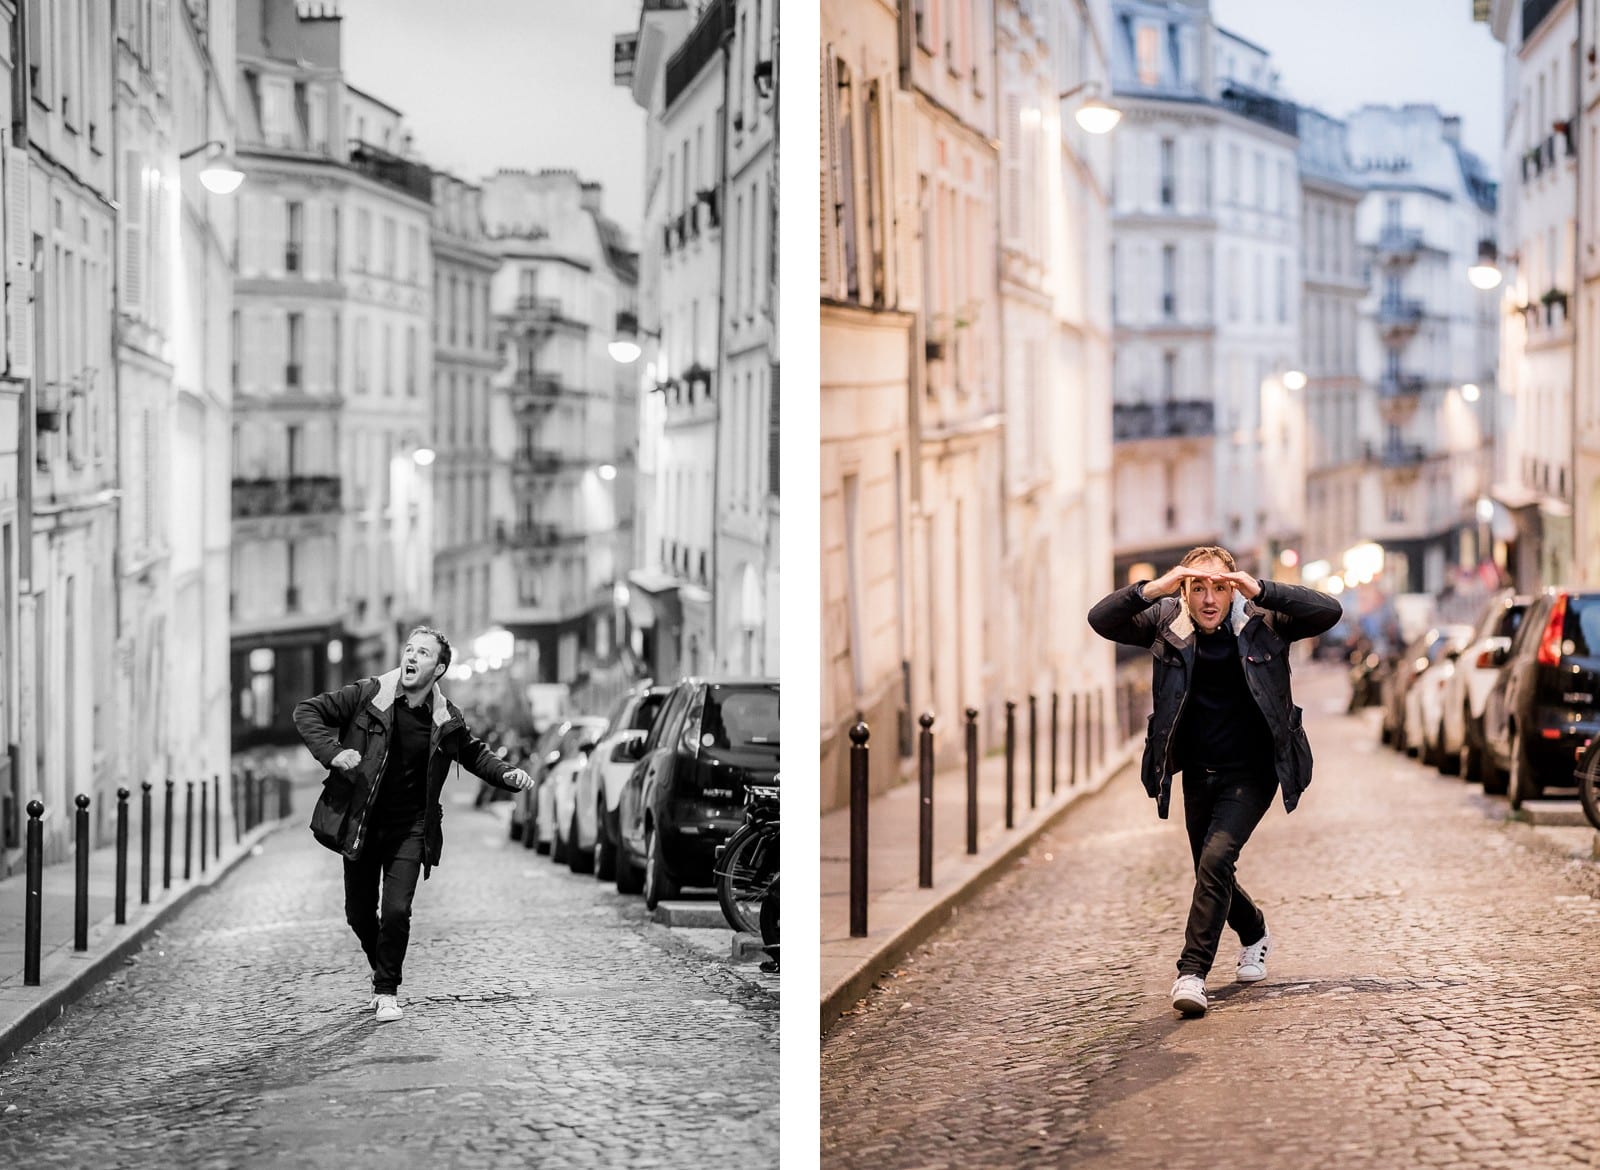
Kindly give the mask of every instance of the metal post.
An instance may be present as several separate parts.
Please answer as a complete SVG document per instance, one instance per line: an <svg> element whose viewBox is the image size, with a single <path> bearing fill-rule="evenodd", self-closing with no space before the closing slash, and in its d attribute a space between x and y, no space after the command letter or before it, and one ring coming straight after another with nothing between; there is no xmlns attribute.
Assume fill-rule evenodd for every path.
<svg viewBox="0 0 1600 1170"><path fill-rule="evenodd" d="M1079 741L1080 735L1080 696L1078 692L1074 691L1071 697L1071 709L1069 751L1070 760L1069 777L1069 787L1075 786L1078 775Z"/></svg>
<svg viewBox="0 0 1600 1170"><path fill-rule="evenodd" d="M230 770L230 787L232 816L235 833L235 845L240 844L242 831L241 815L242 816L240 781L240 774L235 770Z"/></svg>
<svg viewBox="0 0 1600 1170"><path fill-rule="evenodd" d="M152 853L152 782L141 782L142 793L141 816L141 904L148 904L150 900Z"/></svg>
<svg viewBox="0 0 1600 1170"><path fill-rule="evenodd" d="M1103 765L1106 752L1105 699L1104 688L1097 688L1095 692L1096 720L1096 767Z"/></svg>
<svg viewBox="0 0 1600 1170"><path fill-rule="evenodd" d="M186 882L192 879L192 860L194 817L194 780L186 781L185 827L184 840L184 868L183 877Z"/></svg>
<svg viewBox="0 0 1600 1170"><path fill-rule="evenodd" d="M1038 784L1038 724L1037 696L1031 693L1028 697L1029 709L1029 806L1032 810L1037 808Z"/></svg>
<svg viewBox="0 0 1600 1170"><path fill-rule="evenodd" d="M864 722L858 722L851 730L850 768L851 836L850 859L850 932L852 937L867 936L868 828L869 748L870 730Z"/></svg>
<svg viewBox="0 0 1600 1170"><path fill-rule="evenodd" d="M1050 758L1050 790L1053 796L1057 791L1059 752L1059 692L1053 689L1051 697Z"/></svg>
<svg viewBox="0 0 1600 1170"><path fill-rule="evenodd" d="M207 869L208 852L209 804L209 787L203 777L200 781L199 854L198 852L200 873L204 875Z"/></svg>
<svg viewBox="0 0 1600 1170"><path fill-rule="evenodd" d="M1015 821L1015 702L1008 699L1005 704L1006 708L1005 752L1005 826L1008 830L1014 827Z"/></svg>
<svg viewBox="0 0 1600 1170"><path fill-rule="evenodd" d="M222 836L222 805L220 793L220 774L213 774L213 795L214 859L220 860Z"/></svg>
<svg viewBox="0 0 1600 1170"><path fill-rule="evenodd" d="M40 986L40 943L42 904L42 865L43 843L41 818L44 812L44 804L35 798L28 803L26 810L29 819L26 832L25 944L24 985Z"/></svg>
<svg viewBox="0 0 1600 1170"><path fill-rule="evenodd" d="M978 816L978 734L976 721L979 713L975 708L968 707L966 711L966 754L967 776L966 833L966 851L969 855L977 853Z"/></svg>
<svg viewBox="0 0 1600 1170"><path fill-rule="evenodd" d="M128 851L128 802L130 794L126 787L119 787L117 791L116 868L115 903L115 924L126 924L127 869Z"/></svg>
<svg viewBox="0 0 1600 1170"><path fill-rule="evenodd" d="M934 771L932 726L935 720L931 713L925 713L918 718L921 727L920 744L919 877L919 888L931 888L933 884L933 797Z"/></svg>
<svg viewBox="0 0 1600 1170"><path fill-rule="evenodd" d="M88 887L90 842L89 813L90 797L80 793L75 799L76 810L76 826L75 888L74 895L75 909L74 950L79 952L88 950Z"/></svg>
<svg viewBox="0 0 1600 1170"><path fill-rule="evenodd" d="M164 820L163 890L169 889L171 884L173 844L172 840L175 793L175 781L169 778L165 781L166 787Z"/></svg>

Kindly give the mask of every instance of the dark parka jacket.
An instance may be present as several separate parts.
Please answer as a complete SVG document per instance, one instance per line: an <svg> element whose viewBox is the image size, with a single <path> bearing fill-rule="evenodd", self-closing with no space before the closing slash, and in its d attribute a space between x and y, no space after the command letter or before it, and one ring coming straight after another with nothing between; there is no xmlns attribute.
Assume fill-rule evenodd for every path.
<svg viewBox="0 0 1600 1170"><path fill-rule="evenodd" d="M1246 683L1272 734L1274 764L1286 811L1292 812L1311 779L1312 755L1302 723L1302 710L1291 701L1289 643L1322 633L1338 622L1343 609L1335 598L1306 587L1262 579L1260 595L1248 601L1238 592L1227 620L1237 638ZM1110 593L1090 610L1087 621L1098 634L1116 642L1149 648L1153 657L1152 680L1153 707L1142 762L1141 779L1148 794L1157 801L1158 815L1166 819L1170 800L1173 743L1193 677L1196 626L1180 596L1167 596L1151 602L1141 596L1142 581Z"/></svg>
<svg viewBox="0 0 1600 1170"><path fill-rule="evenodd" d="M311 830L319 842L351 859L358 857L367 834L369 815L383 775L393 729L394 705L399 693L400 669L362 680L299 702L293 713L296 729L315 759L330 770L312 817ZM442 846L442 808L439 797L452 761L494 786L515 791L504 777L514 769L470 733L459 710L444 697L436 684L431 691L432 713L427 771L424 874L439 862ZM331 762L342 751L353 747L363 757L354 769L335 769Z"/></svg>

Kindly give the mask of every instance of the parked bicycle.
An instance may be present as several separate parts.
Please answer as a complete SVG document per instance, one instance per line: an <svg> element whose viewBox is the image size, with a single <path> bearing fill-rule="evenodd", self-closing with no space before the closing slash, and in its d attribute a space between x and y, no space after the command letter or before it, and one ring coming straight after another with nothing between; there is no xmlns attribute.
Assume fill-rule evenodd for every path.
<svg viewBox="0 0 1600 1170"><path fill-rule="evenodd" d="M763 906L771 893L770 930L773 937L769 953L776 950L776 894L779 854L779 786L748 784L745 797L745 821L718 851L714 873L719 903L730 926L736 931L766 936L763 926Z"/></svg>

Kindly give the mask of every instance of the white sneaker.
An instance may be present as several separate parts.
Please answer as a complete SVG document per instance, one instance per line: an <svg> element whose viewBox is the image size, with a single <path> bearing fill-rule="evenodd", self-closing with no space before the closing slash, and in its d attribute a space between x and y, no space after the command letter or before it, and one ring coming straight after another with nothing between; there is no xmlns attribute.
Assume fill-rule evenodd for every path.
<svg viewBox="0 0 1600 1170"><path fill-rule="evenodd" d="M1201 977L1190 974L1178 976L1171 990L1171 999L1173 1008L1186 1016L1204 1015L1208 1007L1204 981Z"/></svg>
<svg viewBox="0 0 1600 1170"><path fill-rule="evenodd" d="M376 1007L375 1018L376 1022L391 1022L400 1020L404 1015L398 1004L396 995L380 995L375 996L374 1002Z"/></svg>
<svg viewBox="0 0 1600 1170"><path fill-rule="evenodd" d="M1265 964L1265 960L1271 949L1271 940L1270 933L1264 933L1261 939L1254 944L1242 948L1237 961L1236 980L1242 983L1253 983L1265 979L1267 973Z"/></svg>

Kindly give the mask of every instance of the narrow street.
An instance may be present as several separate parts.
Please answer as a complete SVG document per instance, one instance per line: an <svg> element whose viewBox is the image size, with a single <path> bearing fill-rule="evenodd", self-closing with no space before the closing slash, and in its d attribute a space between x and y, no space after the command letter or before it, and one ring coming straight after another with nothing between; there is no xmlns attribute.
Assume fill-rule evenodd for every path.
<svg viewBox="0 0 1600 1170"><path fill-rule="evenodd" d="M1507 824L1505 802L1378 746L1375 710L1347 717L1343 671L1311 664L1296 671L1316 761L1315 781L1292 817L1277 802L1241 856L1239 880L1265 910L1275 943L1266 982L1247 988L1232 981L1238 938L1227 932L1208 986L1212 1008L1204 1018L1180 1020L1168 1002L1193 875L1176 794L1170 821L1160 822L1132 772L1071 811L1016 868L885 980L823 1039L821 1078L822 1165L830 1170L990 1166L1146 1168L1260 1163L1290 1167L1552 1167L1600 1165L1596 978L1600 971L1600 865L1580 856L1593 832Z"/></svg>
<svg viewBox="0 0 1600 1170"><path fill-rule="evenodd" d="M296 823L268 837L262 850L155 936L126 970L92 992L0 1070L0 1159L9 1164L73 1166L680 1166L717 1160L777 1164L778 977L728 962L725 932L670 930L652 923L641 899L618 897L612 884L572 873L506 839L504 808L475 810L466 784L447 802L444 862L418 890L399 1023L373 1022L365 960L343 920L340 863ZM716 934L723 951L686 936Z"/></svg>

